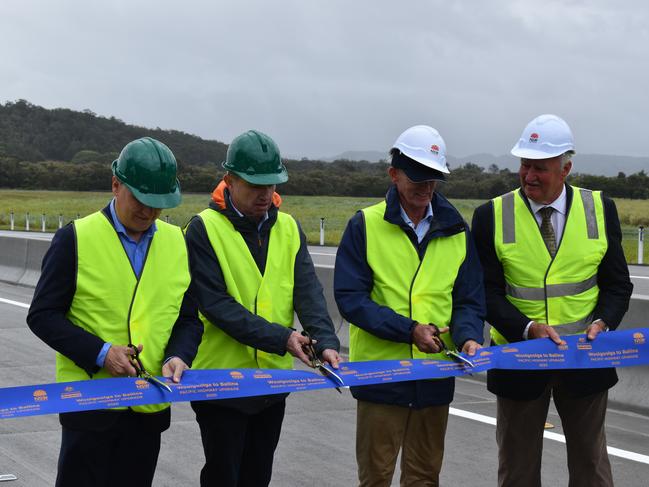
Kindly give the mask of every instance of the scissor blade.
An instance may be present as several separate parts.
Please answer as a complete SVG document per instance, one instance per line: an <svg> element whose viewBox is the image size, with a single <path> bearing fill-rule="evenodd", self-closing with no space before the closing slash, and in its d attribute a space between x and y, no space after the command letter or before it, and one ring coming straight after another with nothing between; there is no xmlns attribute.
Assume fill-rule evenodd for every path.
<svg viewBox="0 0 649 487"><path fill-rule="evenodd" d="M331 380L336 384L336 390L342 394L339 386L344 386L344 383L341 377L331 370L321 364L317 366L317 367L321 374Z"/></svg>
<svg viewBox="0 0 649 487"><path fill-rule="evenodd" d="M446 352L447 356L448 356L459 362L472 368L475 367L475 364L455 351L447 350Z"/></svg>
<svg viewBox="0 0 649 487"><path fill-rule="evenodd" d="M144 377L146 380L155 385L171 393L172 391L168 384L160 380L156 377L148 373L146 373Z"/></svg>

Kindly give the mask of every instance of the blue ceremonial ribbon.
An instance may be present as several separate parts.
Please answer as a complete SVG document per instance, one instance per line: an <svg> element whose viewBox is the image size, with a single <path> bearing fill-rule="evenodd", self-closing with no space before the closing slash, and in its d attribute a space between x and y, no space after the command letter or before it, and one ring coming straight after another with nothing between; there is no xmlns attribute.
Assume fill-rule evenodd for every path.
<svg viewBox="0 0 649 487"><path fill-rule="evenodd" d="M133 378L116 378L4 388L0 390L0 418L6 418L162 403L221 399L332 388L339 385L328 378L309 371L270 369L214 369L210 370L189 370L184 373L181 383L177 384L162 378L173 390L169 393L143 379ZM337 372L346 386L356 386L424 379L433 379L466 375L491 369L546 370L636 366L649 364L649 328L602 333L591 342L584 335L564 336L565 345L558 346L549 339L538 339L479 349L474 357L467 357L476 365L472 368L455 361L421 359L394 360L342 363Z"/></svg>

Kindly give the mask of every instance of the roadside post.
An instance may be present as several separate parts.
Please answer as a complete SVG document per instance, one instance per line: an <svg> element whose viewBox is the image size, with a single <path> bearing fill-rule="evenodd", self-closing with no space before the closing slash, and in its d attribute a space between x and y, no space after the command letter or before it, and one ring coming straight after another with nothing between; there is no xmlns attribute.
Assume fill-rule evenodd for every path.
<svg viewBox="0 0 649 487"><path fill-rule="evenodd" d="M46 230L46 216L43 212L41 215L41 232L45 232Z"/></svg>
<svg viewBox="0 0 649 487"><path fill-rule="evenodd" d="M25 231L29 231L30 229L30 217L29 212L26 213L25 226Z"/></svg>
<svg viewBox="0 0 649 487"><path fill-rule="evenodd" d="M63 224L63 215L61 214L59 214L58 219L58 227L59 229L62 228Z"/></svg>
<svg viewBox="0 0 649 487"><path fill-rule="evenodd" d="M320 246L324 246L325 223L325 218L321 216L320 221Z"/></svg>
<svg viewBox="0 0 649 487"><path fill-rule="evenodd" d="M644 226L639 226L638 231L638 264L643 264L644 244L643 239L644 241Z"/></svg>
<svg viewBox="0 0 649 487"><path fill-rule="evenodd" d="M13 209L10 213L10 230L14 231L14 214Z"/></svg>

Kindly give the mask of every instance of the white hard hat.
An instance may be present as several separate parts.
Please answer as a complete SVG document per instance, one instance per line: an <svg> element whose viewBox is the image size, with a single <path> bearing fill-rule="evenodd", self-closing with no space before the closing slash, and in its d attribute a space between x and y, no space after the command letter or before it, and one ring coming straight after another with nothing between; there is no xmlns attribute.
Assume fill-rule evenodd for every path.
<svg viewBox="0 0 649 487"><path fill-rule="evenodd" d="M530 122L524 129L520 139L511 150L511 154L519 158L532 159L543 159L555 157L569 151L574 152L574 141L572 133L567 123L558 116L550 114L545 114L537 117Z"/></svg>
<svg viewBox="0 0 649 487"><path fill-rule="evenodd" d="M409 128L402 133L397 139L392 148L397 149L403 154L428 168L447 174L450 172L447 167L446 162L446 147L443 139L436 129L425 125L418 125Z"/></svg>

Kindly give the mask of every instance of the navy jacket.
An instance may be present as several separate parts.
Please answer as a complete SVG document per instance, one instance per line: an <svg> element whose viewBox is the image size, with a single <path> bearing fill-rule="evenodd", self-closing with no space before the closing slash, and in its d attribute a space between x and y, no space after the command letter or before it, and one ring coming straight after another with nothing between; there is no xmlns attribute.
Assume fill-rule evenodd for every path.
<svg viewBox="0 0 649 487"><path fill-rule="evenodd" d="M429 231L419 244L415 232L401 219L399 198L396 187L392 186L386 196L386 208L384 220L398 226L404 231L422 260L430 241L465 231L467 238L466 258L460 268L452 291L453 303L451 332L454 343L460 348L469 338L482 344L485 309L481 266L468 227L457 210L441 195L434 193L432 201L433 218ZM412 343L411 334L415 321L371 300L370 295L373 285L373 274L367 262L365 225L363 213L359 211L350 220L342 238L337 254L334 278L335 299L341 314L347 321L383 339L404 343ZM417 409L434 405L448 404L453 400L454 380L450 378L439 380L423 380L351 388L356 399L372 402L412 407Z"/></svg>
<svg viewBox="0 0 649 487"><path fill-rule="evenodd" d="M487 308L487 321L492 325L510 342L522 341L524 329L530 320L506 299L504 271L497 257L494 245L494 219L493 204L490 200L475 210L472 222L472 232L485 273L485 284ZM575 397L582 397L608 389L617 382L617 376L614 368L598 369L580 369L555 372L545 371L488 370L488 389L498 396L519 400L532 400L540 396L552 379L569 394ZM597 275L597 281L600 291L598 301L593 312L594 319L601 319L613 330L617 328L628 307L633 288L621 243L622 234L615 204L611 199L604 197L603 204L608 248L600 264ZM569 214L574 194L572 187L566 184L567 209ZM523 199L529 208L529 202L522 192Z"/></svg>
<svg viewBox="0 0 649 487"><path fill-rule="evenodd" d="M86 371L90 377L99 370L96 359L104 343L103 339L72 323L66 316L71 304L76 290L77 258L76 237L73 224L69 224L56 232L49 249L43 259L41 273L27 317L27 322L31 330L50 347L69 358L78 366ZM202 336L202 324L198 318L196 305L186 292L181 308L180 314L174 326L165 353L165 357L177 356L190 366L195 355ZM108 427L119 412L111 410L61 414L60 418L63 425L83 429L100 427L100 422ZM162 430L169 426L169 408L159 413L141 415L152 419L147 421L152 422L151 428ZM107 205L102 211L112 223L110 210Z"/></svg>

